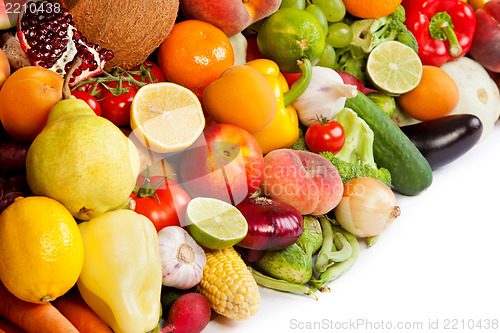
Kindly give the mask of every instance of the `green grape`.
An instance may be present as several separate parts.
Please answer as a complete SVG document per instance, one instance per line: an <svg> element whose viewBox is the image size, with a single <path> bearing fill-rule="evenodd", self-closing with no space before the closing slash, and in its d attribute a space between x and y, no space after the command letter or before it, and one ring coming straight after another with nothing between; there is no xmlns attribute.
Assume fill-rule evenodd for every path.
<svg viewBox="0 0 500 333"><path fill-rule="evenodd" d="M326 45L323 54L319 61L316 65L318 66L332 68L334 67L336 60L336 54L335 50L331 45L327 44Z"/></svg>
<svg viewBox="0 0 500 333"><path fill-rule="evenodd" d="M348 25L344 23L339 22L335 23L329 25L326 37L326 42L335 48L343 48L347 46L351 43L353 37L353 33L352 28Z"/></svg>
<svg viewBox="0 0 500 333"><path fill-rule="evenodd" d="M280 7L281 8L297 8L303 10L306 8L306 1L304 0L282 0Z"/></svg>
<svg viewBox="0 0 500 333"><path fill-rule="evenodd" d="M307 5L306 11L312 14L316 17L323 28L326 37L326 34L328 30L328 22L325 15L323 11L319 6L312 4L308 6Z"/></svg>
<svg viewBox="0 0 500 333"><path fill-rule="evenodd" d="M342 20L346 14L345 6L342 0L313 0L312 2L320 7L324 12L328 21L331 22L338 22Z"/></svg>

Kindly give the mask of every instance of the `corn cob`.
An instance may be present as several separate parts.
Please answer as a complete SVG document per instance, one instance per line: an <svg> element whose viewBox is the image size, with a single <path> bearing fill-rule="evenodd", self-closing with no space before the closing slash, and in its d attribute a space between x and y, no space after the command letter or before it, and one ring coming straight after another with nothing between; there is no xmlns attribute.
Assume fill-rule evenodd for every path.
<svg viewBox="0 0 500 333"><path fill-rule="evenodd" d="M232 246L221 250L213 250L205 249L207 261L203 273L202 279L198 286L198 291L208 298L211 306L214 311L231 319L247 319L256 313L258 309L260 300L260 295L257 284L250 271L239 255Z"/></svg>

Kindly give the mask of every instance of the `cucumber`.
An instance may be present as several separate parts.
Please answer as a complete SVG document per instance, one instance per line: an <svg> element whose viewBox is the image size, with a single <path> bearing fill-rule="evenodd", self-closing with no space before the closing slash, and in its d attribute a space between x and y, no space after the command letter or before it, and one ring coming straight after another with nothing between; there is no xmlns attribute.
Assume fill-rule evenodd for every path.
<svg viewBox="0 0 500 333"><path fill-rule="evenodd" d="M382 167L390 170L392 181L392 186L399 192L405 195L416 195L429 187L432 182L432 171L428 162L416 147L395 123L372 101L365 95L358 91L357 96L346 100L345 106L351 109L368 124L374 134L373 151L374 149L374 159L378 167Z"/></svg>

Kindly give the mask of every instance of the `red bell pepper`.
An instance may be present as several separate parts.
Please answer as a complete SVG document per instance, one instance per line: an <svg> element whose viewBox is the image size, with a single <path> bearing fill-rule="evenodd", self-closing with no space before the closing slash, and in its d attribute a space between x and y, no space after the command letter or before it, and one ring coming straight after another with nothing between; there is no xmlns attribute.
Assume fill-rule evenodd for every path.
<svg viewBox="0 0 500 333"><path fill-rule="evenodd" d="M431 65L439 67L447 62L464 56L469 50L472 42L476 27L476 17L472 8L465 2L458 0L403 0L402 4L405 9L406 15L405 25L414 35L417 41L419 50L418 53L421 60L424 65Z"/></svg>

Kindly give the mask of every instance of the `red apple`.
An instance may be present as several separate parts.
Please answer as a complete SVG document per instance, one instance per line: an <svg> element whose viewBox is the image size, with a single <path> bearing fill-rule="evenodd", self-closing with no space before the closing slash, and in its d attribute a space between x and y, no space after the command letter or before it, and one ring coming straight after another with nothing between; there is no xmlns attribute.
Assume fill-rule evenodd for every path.
<svg viewBox="0 0 500 333"><path fill-rule="evenodd" d="M187 19L196 19L208 22L216 26L222 30L230 37L242 31L253 23L270 15L279 9L282 0L248 0L244 1L238 0L180 0L180 5L182 12Z"/></svg>
<svg viewBox="0 0 500 333"><path fill-rule="evenodd" d="M257 142L250 133L236 126L228 124L216 124L206 128L198 140L187 150L182 155L180 163L180 174L182 185L192 198L197 197L210 197L219 199L236 205L255 192L259 186L263 176L264 162L262 152Z"/></svg>
<svg viewBox="0 0 500 333"><path fill-rule="evenodd" d="M500 72L500 0L491 0L484 4L484 6L475 12L477 20L476 30L471 47L469 51L470 56L488 70L494 72Z"/></svg>
<svg viewBox="0 0 500 333"><path fill-rule="evenodd" d="M4 52L0 49L0 89L7 78L10 74L11 73L10 64L7 57Z"/></svg>

